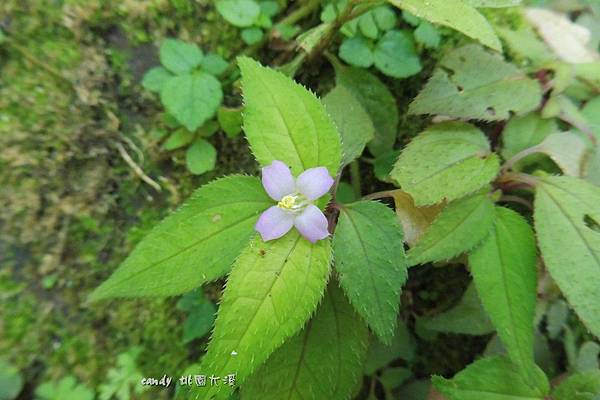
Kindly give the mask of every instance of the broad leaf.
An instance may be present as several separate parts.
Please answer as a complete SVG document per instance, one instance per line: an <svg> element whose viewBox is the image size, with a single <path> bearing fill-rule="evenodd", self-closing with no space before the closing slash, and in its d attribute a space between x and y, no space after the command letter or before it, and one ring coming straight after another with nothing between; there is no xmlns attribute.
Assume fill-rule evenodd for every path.
<svg viewBox="0 0 600 400"><path fill-rule="evenodd" d="M425 231L439 214L443 208L445 204L439 204L430 206L418 207L414 204L414 201L409 194L401 190L394 190L389 194L393 197L396 213L402 223L404 235L404 240L412 247L419 241ZM408 254L410 260L410 251Z"/></svg>
<svg viewBox="0 0 600 400"><path fill-rule="evenodd" d="M535 387L529 386L519 370L506 357L496 356L482 359L471 364L465 369L457 374L451 379L447 379L437 376L432 377L432 382L436 389L450 400L533 400L537 399L544 400L549 391L549 386L546 376L537 366L532 370L539 384Z"/></svg>
<svg viewBox="0 0 600 400"><path fill-rule="evenodd" d="M366 145L374 136L374 127L370 117L359 102L345 86L336 86L333 90L328 93L322 100L328 113L330 114L337 126L341 134L342 150L342 165L346 165L361 155Z"/></svg>
<svg viewBox="0 0 600 400"><path fill-rule="evenodd" d="M200 65L204 55L197 45L179 40L175 39L166 39L161 45L159 54L162 65L167 69L177 75L188 73L193 69Z"/></svg>
<svg viewBox="0 0 600 400"><path fill-rule="evenodd" d="M485 193L457 200L446 206L425 231L415 246L410 249L408 253L409 265L423 264L428 262L448 260L472 249L488 236L493 226L494 220L494 212L493 203Z"/></svg>
<svg viewBox="0 0 600 400"><path fill-rule="evenodd" d="M494 325L499 336L515 366L519 368L523 376L532 384L536 379L530 374L534 369L534 318L537 295L536 246L533 232L529 224L517 213L507 208L495 207L495 226L485 241L469 255L469 264L479 296Z"/></svg>
<svg viewBox="0 0 600 400"><path fill-rule="evenodd" d="M503 61L500 56L486 52L482 47L475 45L468 45L451 51L443 58L430 80L411 104L409 110L410 114L437 114L459 118L478 119L488 121L504 120L509 118L511 113L522 114L533 110L541 103L542 93L540 85L537 81L529 78L513 65Z"/></svg>
<svg viewBox="0 0 600 400"><path fill-rule="evenodd" d="M220 107L217 113L218 122L225 133L230 137L234 137L241 133L243 121L241 109L232 108Z"/></svg>
<svg viewBox="0 0 600 400"><path fill-rule="evenodd" d="M166 150L174 150L180 148L189 144L194 140L194 134L188 130L184 128L180 128L171 134L168 139L164 142L163 147Z"/></svg>
<svg viewBox="0 0 600 400"><path fill-rule="evenodd" d="M328 291L312 320L307 323L303 330L291 338L272 355L246 382L242 388L242 398L268 400L291 399L304 400L315 399L348 399L362 376L362 368L367 349L368 331L341 291L334 282L329 287Z"/></svg>
<svg viewBox="0 0 600 400"><path fill-rule="evenodd" d="M396 140L397 128L399 118L398 111L398 107L395 99L387 87L374 75L362 69L346 67L336 63L334 65L336 73L336 85L343 86L348 89L364 108L370 116L375 128L375 136L368 146L369 150L376 156L383 154L391 150Z"/></svg>
<svg viewBox="0 0 600 400"><path fill-rule="evenodd" d="M430 22L447 26L453 29L457 30L466 35L497 51L501 51L502 47L500 42L493 29L484 16L479 13L476 9L461 0L389 0L391 4L396 6Z"/></svg>
<svg viewBox="0 0 600 400"><path fill-rule="evenodd" d="M217 376L236 374L236 384L240 384L268 358L285 340L299 331L314 311L323 294L330 271L331 253L330 241L324 240L312 244L303 238L294 230L276 241L264 242L257 236L247 247L238 258L229 277L221 302L212 338L202 362L202 370L209 371ZM207 399L214 395L220 398L227 398L233 388L220 385L207 388L201 388L194 394L199 398Z"/></svg>
<svg viewBox="0 0 600 400"><path fill-rule="evenodd" d="M492 180L496 175L499 169L499 161L497 156L490 151L490 145L484 134L478 129L471 125L458 122L451 122L432 126L427 130L419 135L403 150L390 175L402 188L412 196L417 206L428 205L438 203L444 200L450 201L476 191Z"/></svg>
<svg viewBox="0 0 600 400"><path fill-rule="evenodd" d="M162 67L154 67L146 72L142 80L142 86L148 90L159 93L167 80L174 76L166 69Z"/></svg>
<svg viewBox="0 0 600 400"><path fill-rule="evenodd" d="M247 27L253 25L258 18L261 10L259 4L253 0L216 0L216 6L217 10L223 17L227 21L233 25L239 27Z"/></svg>
<svg viewBox="0 0 600 400"><path fill-rule="evenodd" d="M339 274L339 280L354 307L384 343L390 343L394 333L399 306L401 287L407 278L406 261L403 246L402 227L392 210L380 203L364 201L345 206L341 211L333 242L335 258L335 267Z"/></svg>
<svg viewBox="0 0 600 400"><path fill-rule="evenodd" d="M279 72L262 66L252 59L243 57L238 61L242 74L242 84L245 104L244 117L244 129L249 143L256 158L261 165L268 165L274 160L281 160L291 167L293 174L297 175L309 168L321 166L327 167L331 175L335 176L340 166L341 158L340 136L333 122L316 96L306 89Z"/></svg>
<svg viewBox="0 0 600 400"><path fill-rule="evenodd" d="M522 1L520 0L466 0L464 1L474 7L483 8L497 8L512 7L520 5Z"/></svg>
<svg viewBox="0 0 600 400"><path fill-rule="evenodd" d="M194 72L196 73L182 75L171 78L164 85L161 91L161 100L168 112L174 116L178 122L185 126L188 130L193 131L202 125L215 114L222 100L223 95L220 83L214 76L203 72Z"/></svg>
<svg viewBox="0 0 600 400"><path fill-rule="evenodd" d="M347 38L343 41L339 49L339 54L340 58L349 64L357 67L368 68L374 63L374 57L373 50L369 41L361 36L354 36L356 37Z"/></svg>
<svg viewBox="0 0 600 400"><path fill-rule="evenodd" d="M205 71L213 75L218 76L225 72L229 66L228 62L219 55L214 53L212 54L207 54L202 60L201 64L201 68Z"/></svg>
<svg viewBox="0 0 600 400"><path fill-rule="evenodd" d="M411 34L407 31L392 30L386 33L378 42L373 54L375 66L382 72L387 75L397 78L405 78L416 74L421 71L421 65L419 57L416 51L415 44Z"/></svg>
<svg viewBox="0 0 600 400"><path fill-rule="evenodd" d="M474 335L485 335L494 331L494 327L482 305L474 285L470 283L460 300L455 306L444 312L430 317L419 319L418 322L421 326L428 330L439 332Z"/></svg>
<svg viewBox="0 0 600 400"><path fill-rule="evenodd" d="M600 393L600 370L595 370L582 373L577 373L572 375L565 380L552 391L552 400L595 400Z"/></svg>
<svg viewBox="0 0 600 400"><path fill-rule="evenodd" d="M502 139L503 145L501 154L507 160L511 158L518 153L526 149L539 144L549 135L559 131L558 125L556 119L544 119L537 113L530 113L523 116L511 118L506 125L502 133Z"/></svg>
<svg viewBox="0 0 600 400"><path fill-rule="evenodd" d="M148 234L114 273L111 277L92 293L91 301L111 297L156 296L167 296L185 292L225 274L235 259L248 242L254 231L254 226L260 212L272 205L272 201L265 192L258 178L244 176L230 176L210 183L200 188L174 213L165 219Z"/></svg>
<svg viewBox="0 0 600 400"><path fill-rule="evenodd" d="M186 150L186 164L189 171L194 174L199 175L211 170L215 168L217 154L215 149L212 144L203 139L198 139Z"/></svg>
<svg viewBox="0 0 600 400"><path fill-rule="evenodd" d="M545 264L554 280L558 285L570 304L587 327L596 337L600 337L600 304L597 300L600 296L600 233L597 228L600 221L600 188L582 180L570 177L545 177L539 181L536 189L535 208L535 226L539 244Z"/></svg>
<svg viewBox="0 0 600 400"><path fill-rule="evenodd" d="M586 142L577 134L570 132L558 132L550 135L544 139L545 140L534 148L536 150L549 156L561 169L565 175L580 177L584 175L585 162L589 152Z"/></svg>

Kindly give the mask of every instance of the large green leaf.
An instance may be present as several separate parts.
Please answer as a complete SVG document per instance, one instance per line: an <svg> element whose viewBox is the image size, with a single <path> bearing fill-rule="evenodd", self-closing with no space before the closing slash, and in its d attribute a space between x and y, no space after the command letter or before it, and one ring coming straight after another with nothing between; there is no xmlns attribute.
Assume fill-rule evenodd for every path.
<svg viewBox="0 0 600 400"><path fill-rule="evenodd" d="M546 177L539 180L536 191L535 206L535 226L539 244L544 261L552 277L558 285L569 302L583 322L595 336L600 337L600 265L600 233L598 229L600 218L600 188L580 179L569 177Z"/></svg>
<svg viewBox="0 0 600 400"><path fill-rule="evenodd" d="M335 258L335 267L339 274L340 282L354 307L384 343L390 343L394 333L399 306L401 287L407 278L406 261L403 246L403 237L401 225L393 211L381 203L362 201L344 207L341 211L333 242Z"/></svg>
<svg viewBox="0 0 600 400"><path fill-rule="evenodd" d="M396 140L397 128L399 119L398 108L396 101L386 85L381 82L376 76L363 69L346 67L338 63L334 63L336 74L336 82L338 86L342 86L348 89L352 94L359 101L370 116L375 128L375 137L368 145L370 152L377 156L387 152L391 150Z"/></svg>
<svg viewBox="0 0 600 400"><path fill-rule="evenodd" d="M214 76L203 72L194 72L196 73L176 76L167 80L164 84L160 94L161 100L168 112L174 116L178 122L185 126L189 131L193 131L202 125L215 114L222 100L223 95L220 83Z"/></svg>
<svg viewBox="0 0 600 400"><path fill-rule="evenodd" d="M432 23L444 25L459 31L468 36L497 51L501 51L502 47L500 41L486 18L482 15L473 7L461 0L389 0L389 2L397 7L409 12Z"/></svg>
<svg viewBox="0 0 600 400"><path fill-rule="evenodd" d="M600 370L594 370L586 372L573 374L561 383L552 391L552 400L595 400L600 393Z"/></svg>
<svg viewBox="0 0 600 400"><path fill-rule="evenodd" d="M408 252L409 265L423 264L427 262L448 260L472 249L488 236L493 225L494 219L493 203L485 193L460 199L448 204L425 231L419 241Z"/></svg>
<svg viewBox="0 0 600 400"><path fill-rule="evenodd" d="M261 165L268 165L274 160L281 160L291 167L295 176L309 168L320 166L327 167L331 175L335 176L340 166L341 158L340 136L333 122L315 95L283 74L272 69L261 66L258 62L246 57L241 57L238 61L242 74L242 83L245 106L244 115L244 129L249 143L256 158Z"/></svg>
<svg viewBox="0 0 600 400"><path fill-rule="evenodd" d="M446 200L450 201L476 191L494 178L499 170L499 162L498 157L490 152L490 145L484 134L474 126L458 122L451 122L432 126L418 136L403 150L390 175L392 179L399 183L402 189L412 196L417 206L433 204Z"/></svg>
<svg viewBox="0 0 600 400"><path fill-rule="evenodd" d="M510 358L532 384L536 379L530 374L534 369L534 318L537 295L536 247L534 235L531 227L519 214L506 208L495 207L495 226L485 241L469 255L469 263L476 287L483 304L491 319L502 342L506 348Z"/></svg>
<svg viewBox="0 0 600 400"><path fill-rule="evenodd" d="M331 249L329 240L323 240L313 244L304 239L294 230L276 241L264 242L257 236L238 258L230 275L221 302L212 338L202 362L202 369L219 376L236 373L236 384L240 384L274 352L285 340L299 331L314 311L323 294L330 271ZM232 387L218 386L197 389L196 398L210 398L214 395L220 398L227 398Z"/></svg>
<svg viewBox="0 0 600 400"><path fill-rule="evenodd" d="M179 209L156 226L137 246L111 277L92 293L91 299L96 300L109 297L156 296L167 296L185 292L225 274L237 256L247 243L254 231L254 225L260 212L272 205L272 200L268 197L257 178L245 176L230 176L210 183L199 189Z"/></svg>
<svg viewBox="0 0 600 400"><path fill-rule="evenodd" d="M517 6L521 4L521 0L466 0L464 1L474 7L483 8L497 8L512 7Z"/></svg>
<svg viewBox="0 0 600 400"><path fill-rule="evenodd" d="M242 398L249 400L267 400L294 399L298 400L349 399L360 380L368 341L368 331L360 317L356 314L340 289L334 283L330 285L327 293L312 320L305 326L303 330L290 339L273 354L262 367L257 370L246 382L242 388Z"/></svg>
<svg viewBox="0 0 600 400"><path fill-rule="evenodd" d="M178 75L188 73L202 62L203 54L199 47L193 43L187 43L183 41L175 39L165 39L160 48L160 60L163 66L170 71Z"/></svg>
<svg viewBox="0 0 600 400"><path fill-rule="evenodd" d="M536 365L532 371L536 377L537 385L533 387L528 384L518 369L517 370L507 357L496 356L479 360L471 364L465 369L457 374L451 379L447 379L437 376L432 377L433 386L450 400L543 400L549 391L549 385L546 376Z"/></svg>
<svg viewBox="0 0 600 400"><path fill-rule="evenodd" d="M511 113L522 114L530 111L539 106L542 98L541 86L537 81L529 78L513 65L506 62L499 56L488 52L478 45L468 45L452 51L441 60L439 67L423 89L411 104L409 110L410 114L437 114L459 118L479 119L487 121L504 120L509 118Z"/></svg>
<svg viewBox="0 0 600 400"><path fill-rule="evenodd" d="M324 105L336 124L340 132L342 140L342 166L347 164L361 155L366 145L374 136L374 127L370 117L359 102L345 86L337 86L322 99Z"/></svg>

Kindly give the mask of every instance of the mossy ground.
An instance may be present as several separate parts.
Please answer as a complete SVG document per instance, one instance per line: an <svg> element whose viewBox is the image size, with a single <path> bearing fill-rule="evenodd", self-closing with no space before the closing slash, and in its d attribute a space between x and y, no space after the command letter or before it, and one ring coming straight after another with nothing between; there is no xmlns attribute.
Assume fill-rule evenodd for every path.
<svg viewBox="0 0 600 400"><path fill-rule="evenodd" d="M155 44L168 35L191 40L230 59L242 48L237 32L222 22L206 0L109 0L98 2L79 0L4 0L0 5L0 21L8 39L0 47L0 299L0 351L23 373L26 386L21 398L30 398L37 384L70 375L94 389L106 380L107 371L115 366L117 355L140 345L139 368L145 376L178 375L198 358L204 343L199 340L186 345L181 342L184 314L175 308L176 299L117 300L88 305L85 297L110 274L151 227L203 183L230 172L256 173L257 168L243 138L227 139L222 133L211 138L218 150L218 169L197 178L186 171L182 152L168 153L161 150L151 133L162 111L155 98L138 84L144 71L157 63ZM424 377L431 373L451 373L461 369L483 347L479 340L470 343L447 337L427 346L437 351L418 362L419 374ZM438 287L430 282L446 282L446 277L436 280L431 275L415 274L414 292L410 287L404 295L419 296L420 291L428 291L429 301L415 299L406 314L440 306L440 301L454 302L464 288L468 276L457 272L455 288ZM433 52L421 77L407 82L387 80L397 96L402 117L399 142L406 141L423 127L425 120L404 116L410 99L414 97L438 56ZM298 77L316 89L327 87L332 70L325 62L315 62ZM119 145L162 187L160 193L140 180L119 153ZM363 189L367 193L387 186L375 180L368 164L361 164ZM164 390L144 393L140 398L168 397ZM226 102L239 102L236 96L228 96Z"/></svg>

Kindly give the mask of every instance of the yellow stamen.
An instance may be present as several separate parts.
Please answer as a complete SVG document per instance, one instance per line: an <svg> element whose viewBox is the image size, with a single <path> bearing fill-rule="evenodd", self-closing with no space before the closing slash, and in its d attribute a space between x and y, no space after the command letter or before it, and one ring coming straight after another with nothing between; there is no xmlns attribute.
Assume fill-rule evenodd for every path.
<svg viewBox="0 0 600 400"><path fill-rule="evenodd" d="M282 198L277 204L279 208L290 210L295 206L297 197L292 195L287 195Z"/></svg>

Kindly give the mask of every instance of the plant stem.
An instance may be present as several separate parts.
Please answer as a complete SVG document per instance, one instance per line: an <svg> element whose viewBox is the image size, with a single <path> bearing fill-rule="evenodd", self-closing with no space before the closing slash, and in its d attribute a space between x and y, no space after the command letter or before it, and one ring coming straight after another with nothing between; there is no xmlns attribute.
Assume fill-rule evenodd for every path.
<svg viewBox="0 0 600 400"><path fill-rule="evenodd" d="M359 166L358 161L354 160L350 165L351 184L354 191L356 197L359 198L361 197L361 185L360 170Z"/></svg>
<svg viewBox="0 0 600 400"><path fill-rule="evenodd" d="M529 148L528 148L521 151L516 154L504 163L504 164L501 169L502 172L505 172L512 168L516 163L528 156L535 153L539 152L539 146L534 146Z"/></svg>

